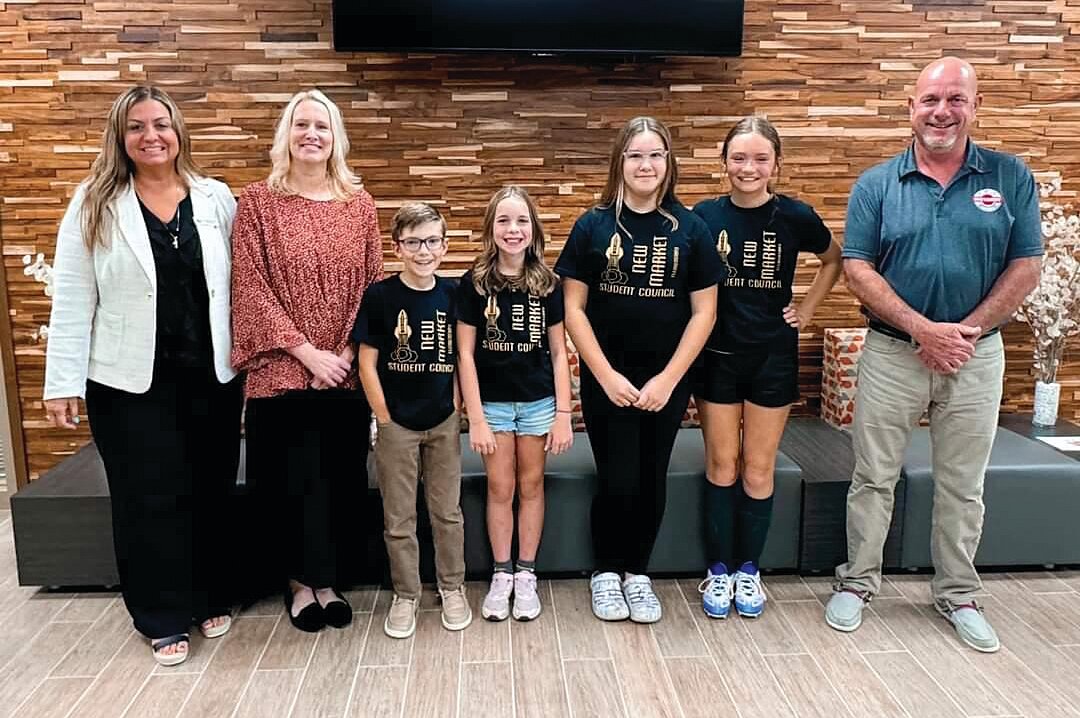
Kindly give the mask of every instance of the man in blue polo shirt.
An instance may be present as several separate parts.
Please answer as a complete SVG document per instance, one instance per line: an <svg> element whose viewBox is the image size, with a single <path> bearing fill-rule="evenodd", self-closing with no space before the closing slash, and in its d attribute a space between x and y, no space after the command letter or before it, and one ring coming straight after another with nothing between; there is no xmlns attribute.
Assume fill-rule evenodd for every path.
<svg viewBox="0 0 1080 718"><path fill-rule="evenodd" d="M860 625L863 606L880 589L882 552L892 512L894 490L910 435L922 414L929 409L935 494L932 539L935 574L930 587L937 610L951 622L964 642L983 653L997 651L1000 641L973 598L982 585L972 562L981 537L983 478L995 432L1002 389L1004 354L999 329L1038 281L1043 251L1037 192L1031 173L1017 157L980 147L968 138L981 99L971 64L948 56L923 69L908 103L914 140L905 152L863 173L849 197L843 254L847 285L863 305L870 327L860 363L853 434L855 467L847 504L848 561L836 569L836 589L826 608L826 623L840 631L853 631Z"/></svg>

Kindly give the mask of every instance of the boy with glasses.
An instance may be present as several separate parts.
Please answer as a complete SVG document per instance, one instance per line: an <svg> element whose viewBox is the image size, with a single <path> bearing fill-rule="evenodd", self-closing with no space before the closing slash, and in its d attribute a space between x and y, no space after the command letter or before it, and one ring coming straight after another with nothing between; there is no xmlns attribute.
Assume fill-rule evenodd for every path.
<svg viewBox="0 0 1080 718"><path fill-rule="evenodd" d="M442 623L447 630L462 630L473 620L463 585L465 573L463 519L460 507L460 426L456 409L460 404L455 372L454 330L456 319L454 307L455 283L434 274L447 250L445 221L434 207L425 203L407 203L393 216L391 230L394 251L404 264L401 272L368 288L357 316L351 339L359 345L359 372L363 388L375 416L378 430L375 451L377 478L383 500L384 532L395 596L383 627L389 637L406 638L414 634L421 590L416 522L417 483L422 480L433 531L438 589L442 602Z"/></svg>

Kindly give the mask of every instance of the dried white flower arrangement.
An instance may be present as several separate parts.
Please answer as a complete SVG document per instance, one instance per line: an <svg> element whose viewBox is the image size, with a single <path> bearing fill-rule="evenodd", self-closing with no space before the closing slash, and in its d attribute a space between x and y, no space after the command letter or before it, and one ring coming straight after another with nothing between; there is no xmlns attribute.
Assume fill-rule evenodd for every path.
<svg viewBox="0 0 1080 718"><path fill-rule="evenodd" d="M1034 338L1034 371L1037 379L1048 384L1056 381L1056 376L1068 339L1080 333L1080 217L1071 204L1060 205L1049 199L1061 191L1061 176L1056 173L1039 173L1040 209L1045 252L1040 279L1036 288L1026 298L1014 314L1014 318L1030 325Z"/></svg>
<svg viewBox="0 0 1080 718"><path fill-rule="evenodd" d="M24 275L33 277L35 281L41 282L44 286L43 290L46 296L53 296L53 267L46 262L44 254L38 253L33 260L29 254L23 256L22 261L24 268ZM41 325L31 336L36 341L40 339L47 339L49 330L48 325Z"/></svg>

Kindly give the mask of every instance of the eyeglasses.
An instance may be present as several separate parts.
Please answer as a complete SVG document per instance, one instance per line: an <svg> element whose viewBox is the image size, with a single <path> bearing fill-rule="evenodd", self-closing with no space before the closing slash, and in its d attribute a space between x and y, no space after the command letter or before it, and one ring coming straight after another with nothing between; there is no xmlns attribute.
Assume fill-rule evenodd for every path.
<svg viewBox="0 0 1080 718"><path fill-rule="evenodd" d="M638 151L629 151L623 152L624 158L629 161L640 165L647 161L652 164L658 164L664 162L669 154L669 150L654 150L646 153Z"/></svg>
<svg viewBox="0 0 1080 718"><path fill-rule="evenodd" d="M445 244L445 238L441 236L432 236L422 239L413 237L403 238L396 242L408 252L418 252L423 244L429 251L434 252L442 248Z"/></svg>

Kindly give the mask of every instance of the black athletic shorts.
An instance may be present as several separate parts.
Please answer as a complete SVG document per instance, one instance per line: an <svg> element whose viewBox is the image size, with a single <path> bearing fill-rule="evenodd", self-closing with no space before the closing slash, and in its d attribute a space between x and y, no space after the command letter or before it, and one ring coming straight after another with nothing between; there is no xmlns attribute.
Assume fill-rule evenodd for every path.
<svg viewBox="0 0 1080 718"><path fill-rule="evenodd" d="M762 407L775 408L787 406L799 398L798 377L798 349L797 336L789 346L765 345L745 347L733 352L720 352L705 348L694 392L697 399L720 404L739 404L746 401Z"/></svg>

